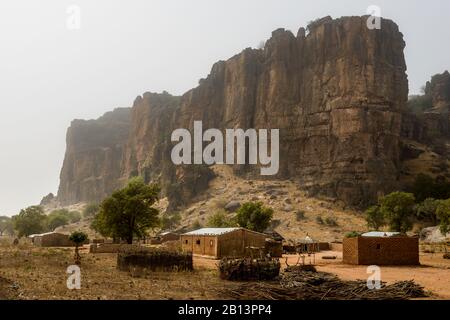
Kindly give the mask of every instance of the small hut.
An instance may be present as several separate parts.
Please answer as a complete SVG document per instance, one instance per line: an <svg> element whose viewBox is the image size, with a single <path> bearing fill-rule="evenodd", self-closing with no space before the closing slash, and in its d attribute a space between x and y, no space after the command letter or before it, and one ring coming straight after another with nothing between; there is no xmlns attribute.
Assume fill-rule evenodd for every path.
<svg viewBox="0 0 450 320"><path fill-rule="evenodd" d="M343 262L347 264L360 265L419 265L419 241L418 237L413 237L403 236L396 232L370 232L364 234L359 237L351 238L345 238L343 242Z"/></svg>
<svg viewBox="0 0 450 320"><path fill-rule="evenodd" d="M44 247L72 247L76 245L73 242L69 240L69 235L64 234L56 232L49 232L47 233L30 235L28 238L30 238L35 246Z"/></svg>
<svg viewBox="0 0 450 320"><path fill-rule="evenodd" d="M191 252L195 255L209 256L214 258L233 257L245 257L250 255L252 250L257 250L264 252L267 235L242 228L204 228L193 231L181 235L181 240L182 250L185 252Z"/></svg>

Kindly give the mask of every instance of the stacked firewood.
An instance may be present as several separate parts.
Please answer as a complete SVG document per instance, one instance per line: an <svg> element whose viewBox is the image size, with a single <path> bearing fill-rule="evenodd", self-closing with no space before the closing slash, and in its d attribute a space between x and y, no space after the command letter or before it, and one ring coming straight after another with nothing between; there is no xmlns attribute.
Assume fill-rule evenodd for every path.
<svg viewBox="0 0 450 320"><path fill-rule="evenodd" d="M223 258L219 264L219 272L222 279L230 280L234 281L239 280L271 280L275 278L279 275L281 265L278 259L272 259L268 258L264 259L257 259L247 258L237 259Z"/></svg>
<svg viewBox="0 0 450 320"><path fill-rule="evenodd" d="M223 292L225 296L231 299L246 300L404 300L414 298L426 297L427 295L422 287L412 281L403 281L388 285L382 283L380 289L369 289L367 285L366 281L343 281L334 275L327 273L306 271L301 268L295 267L288 267L281 276L279 282L272 282L266 283L262 282L241 284L237 289L227 289Z"/></svg>

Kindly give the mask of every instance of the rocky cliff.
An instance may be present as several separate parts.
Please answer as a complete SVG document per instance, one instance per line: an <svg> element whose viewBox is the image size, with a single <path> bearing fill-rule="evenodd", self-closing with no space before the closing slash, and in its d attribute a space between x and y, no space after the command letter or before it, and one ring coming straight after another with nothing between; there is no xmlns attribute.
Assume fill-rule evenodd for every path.
<svg viewBox="0 0 450 320"><path fill-rule="evenodd" d="M67 149L60 177L60 183L57 198L61 205L68 205L80 202L98 202L120 186L121 165L130 128L130 108L120 108L108 113L96 120L74 120L68 130L66 138Z"/></svg>
<svg viewBox="0 0 450 320"><path fill-rule="evenodd" d="M203 128L280 129L280 171L270 179L292 179L308 191L338 198L352 205L364 205L376 199L377 195L394 189L398 183L400 155L399 142L402 129L402 117L407 103L408 85L403 50L405 46L402 35L394 22L383 19L381 30L369 30L366 26L367 17L346 17L334 20L327 16L301 29L295 34L283 29L275 30L263 49L247 49L228 60L215 63L208 78L200 80L199 86L180 97L174 97L166 93L160 94L147 93L136 99L129 115L127 110L116 111L95 121L74 121L68 131L66 156L61 175L61 185L57 198L63 203L100 200L133 175L141 175L148 181L159 180L173 200L182 199L181 204L206 187L212 174L207 167L196 166L174 167L170 160L170 133L177 128L192 129L194 120L203 120ZM262 178L254 166L234 166L235 173L251 179Z"/></svg>

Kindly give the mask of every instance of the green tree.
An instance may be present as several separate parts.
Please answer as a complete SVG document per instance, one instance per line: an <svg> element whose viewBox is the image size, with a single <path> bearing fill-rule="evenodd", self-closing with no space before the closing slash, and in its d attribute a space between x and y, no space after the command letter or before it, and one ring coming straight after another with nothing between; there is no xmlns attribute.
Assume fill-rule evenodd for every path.
<svg viewBox="0 0 450 320"><path fill-rule="evenodd" d="M7 234L12 235L14 232L14 227L13 222L11 218L6 216L0 216L0 236L2 236L5 234Z"/></svg>
<svg viewBox="0 0 450 320"><path fill-rule="evenodd" d="M207 222L207 226L210 227L214 228L218 228L235 227L236 225L236 221L228 216L224 211L219 211L210 216Z"/></svg>
<svg viewBox="0 0 450 320"><path fill-rule="evenodd" d="M48 229L52 231L58 227L66 225L70 223L75 223L80 221L81 219L81 214L77 211L70 211L66 209L56 209L58 210L54 210L49 214L47 219L48 223Z"/></svg>
<svg viewBox="0 0 450 320"><path fill-rule="evenodd" d="M69 223L69 219L67 215L59 211L54 211L47 216L47 222L48 230L53 231L58 227L67 225Z"/></svg>
<svg viewBox="0 0 450 320"><path fill-rule="evenodd" d="M439 201L439 203L437 207L436 214L440 224L440 230L443 235L447 234L450 230L450 199L446 199L448 200L443 200Z"/></svg>
<svg viewBox="0 0 450 320"><path fill-rule="evenodd" d="M381 229L386 223L384 215L382 211L381 210L380 206L372 206L365 211L365 217L369 228L377 231Z"/></svg>
<svg viewBox="0 0 450 320"><path fill-rule="evenodd" d="M199 220L198 219L194 221L191 227L192 230L197 230L203 228L203 227Z"/></svg>
<svg viewBox="0 0 450 320"><path fill-rule="evenodd" d="M156 185L147 185L141 177L131 179L125 188L116 191L108 198L102 202L99 213L95 217L92 226L95 230L104 236L123 239L130 245L133 241L134 236L140 238L145 237L148 233L149 229L159 226L160 222L158 217L159 211L151 206L159 199L160 188Z"/></svg>
<svg viewBox="0 0 450 320"><path fill-rule="evenodd" d="M236 218L237 224L241 227L251 230L259 232L264 232L270 225L273 215L273 209L266 207L265 208L261 202L249 202L242 205L237 212Z"/></svg>
<svg viewBox="0 0 450 320"><path fill-rule="evenodd" d="M22 209L18 216L14 216L13 220L15 229L18 233L18 237L28 236L32 234L36 234L44 232L46 228L46 220L47 218L41 206L32 206L25 209Z"/></svg>
<svg viewBox="0 0 450 320"><path fill-rule="evenodd" d="M80 212L76 211L70 211L68 214L68 216L70 223L76 223L80 221L81 221L82 216Z"/></svg>
<svg viewBox="0 0 450 320"><path fill-rule="evenodd" d="M89 218L93 217L100 211L100 207L98 204L92 203L86 206L83 211L83 217L85 218Z"/></svg>
<svg viewBox="0 0 450 320"><path fill-rule="evenodd" d="M77 265L81 265L81 257L79 253L79 247L85 243L88 239L88 235L82 232L76 231L70 235L69 240L70 240L75 243L75 252L74 256L75 264Z"/></svg>
<svg viewBox="0 0 450 320"><path fill-rule="evenodd" d="M415 199L414 195L410 193L400 192L394 192L380 199L380 209L385 218L388 225L391 231L396 231L404 233L412 229L412 218L414 215L414 211Z"/></svg>
<svg viewBox="0 0 450 320"><path fill-rule="evenodd" d="M416 215L419 220L424 220L431 221L435 226L437 223L437 218L436 214L437 208L440 202L439 200L436 200L432 198L426 198L422 203L415 205Z"/></svg>

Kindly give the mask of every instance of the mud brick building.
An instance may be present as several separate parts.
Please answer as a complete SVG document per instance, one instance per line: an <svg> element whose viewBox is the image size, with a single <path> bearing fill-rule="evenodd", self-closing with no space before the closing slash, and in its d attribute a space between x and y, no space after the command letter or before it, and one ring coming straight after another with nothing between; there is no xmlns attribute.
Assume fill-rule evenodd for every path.
<svg viewBox="0 0 450 320"><path fill-rule="evenodd" d="M32 241L35 246L44 247L72 247L76 245L73 242L69 240L69 235L59 233L55 232L51 232L47 233L31 235L29 237Z"/></svg>
<svg viewBox="0 0 450 320"><path fill-rule="evenodd" d="M382 233L372 232L359 237L343 239L343 261L345 264L362 265L419 265L419 239L415 237L411 237L401 236L396 233Z"/></svg>
<svg viewBox="0 0 450 320"><path fill-rule="evenodd" d="M250 249L258 248L264 251L267 235L242 228L204 228L181 235L182 252L190 252L197 255L208 256L219 259L225 257L242 257L247 255Z"/></svg>

